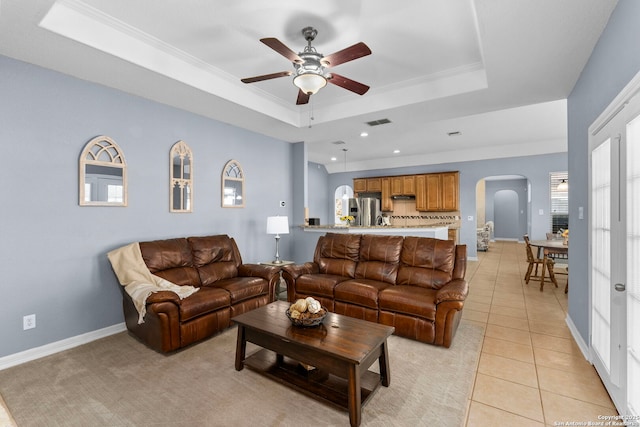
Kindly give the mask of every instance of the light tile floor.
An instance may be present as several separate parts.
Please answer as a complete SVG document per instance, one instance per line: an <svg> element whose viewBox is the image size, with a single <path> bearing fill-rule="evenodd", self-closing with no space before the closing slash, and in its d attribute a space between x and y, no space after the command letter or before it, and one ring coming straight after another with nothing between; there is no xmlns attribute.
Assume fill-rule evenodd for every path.
<svg viewBox="0 0 640 427"><path fill-rule="evenodd" d="M531 280L527 286L523 281L527 266L524 244L515 242L492 242L488 252L479 252L477 261L469 262L467 273L470 289L463 313L463 319L485 326L485 335L472 395L469 403L466 426L554 426L561 422L598 422L598 415L618 415L616 410L593 366L587 362L573 339L565 322L568 300L564 292L567 276L557 274L558 288L546 282L542 293L539 289L539 281Z"/></svg>

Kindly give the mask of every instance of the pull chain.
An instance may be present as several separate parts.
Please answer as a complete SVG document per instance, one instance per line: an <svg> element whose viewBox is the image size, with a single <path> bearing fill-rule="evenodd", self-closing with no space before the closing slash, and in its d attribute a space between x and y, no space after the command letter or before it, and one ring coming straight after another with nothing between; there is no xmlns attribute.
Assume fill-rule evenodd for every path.
<svg viewBox="0 0 640 427"><path fill-rule="evenodd" d="M313 98L314 97L310 96L310 100L309 119L309 123L308 128L311 128L312 126L312 121L314 120L313 105Z"/></svg>

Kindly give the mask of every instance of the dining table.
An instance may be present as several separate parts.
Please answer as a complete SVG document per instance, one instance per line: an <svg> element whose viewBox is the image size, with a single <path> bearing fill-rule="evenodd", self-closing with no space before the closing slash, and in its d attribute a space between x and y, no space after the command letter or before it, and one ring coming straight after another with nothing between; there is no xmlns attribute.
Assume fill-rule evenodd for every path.
<svg viewBox="0 0 640 427"><path fill-rule="evenodd" d="M539 251L539 256L541 250L545 264L546 266L546 261L551 253L568 255L568 240L552 239L548 240L532 240L529 242L531 246L537 247ZM545 278L545 270L543 267L541 275L541 279L540 290L543 290ZM550 279L555 285L557 288L557 282L552 271L550 274ZM565 288L565 293L568 293L568 282Z"/></svg>

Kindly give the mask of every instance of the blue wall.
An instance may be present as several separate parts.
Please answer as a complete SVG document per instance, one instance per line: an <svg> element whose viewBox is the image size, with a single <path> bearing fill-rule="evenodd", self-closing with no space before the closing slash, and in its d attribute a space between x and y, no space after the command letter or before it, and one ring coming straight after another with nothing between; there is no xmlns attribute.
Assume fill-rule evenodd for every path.
<svg viewBox="0 0 640 427"><path fill-rule="evenodd" d="M319 218L321 225L333 224L334 220L333 215L328 215L333 212L334 200L334 195L332 190L328 189L327 174L326 168L320 164L309 162L308 167L308 186L307 191L310 196L308 200L309 217L314 218Z"/></svg>
<svg viewBox="0 0 640 427"><path fill-rule="evenodd" d="M504 180L486 181L485 190L485 213L486 221L494 221L494 228L493 237L497 238L522 240L523 236L528 233L527 224L528 224L527 189L527 179L514 179L512 180ZM512 191L516 194L518 206L515 215L508 215L504 217L504 221L496 221L496 216L500 217L501 201L496 199L496 193L503 191Z"/></svg>
<svg viewBox="0 0 640 427"><path fill-rule="evenodd" d="M569 260L571 273L569 277L569 316L585 342L589 344L589 282L588 261L590 254L588 246L588 166L589 162L588 141L588 128L592 123L624 87L640 70L640 2L636 0L620 0L580 77L568 99L568 131L569 173L570 181L569 196L571 243L569 250ZM584 220L578 220L578 207L584 207Z"/></svg>
<svg viewBox="0 0 640 427"><path fill-rule="evenodd" d="M106 257L108 251L130 242L193 235L228 234L236 239L245 262L256 262L273 259L274 239L265 233L267 215L292 215L293 198L292 145L180 110L0 56L0 139L4 153L0 176L4 202L0 222L0 261L2 276L0 287L0 357L110 326L123 322L120 289ZM107 135L114 139L123 151L128 165L129 207L78 207L78 160L84 145L96 135ZM169 149L181 138L192 148L194 155L194 213L169 213ZM231 159L239 160L246 176L246 208L221 208L221 174L224 164ZM23 332L22 316L33 313L37 314L37 328ZM281 254L284 259L291 256L291 239L282 237ZM280 199L288 202L286 208L278 207Z"/></svg>

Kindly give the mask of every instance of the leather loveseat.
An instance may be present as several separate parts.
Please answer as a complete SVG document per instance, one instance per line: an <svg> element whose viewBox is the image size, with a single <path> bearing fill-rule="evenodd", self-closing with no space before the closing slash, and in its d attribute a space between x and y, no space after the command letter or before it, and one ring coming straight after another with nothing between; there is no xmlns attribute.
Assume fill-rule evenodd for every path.
<svg viewBox="0 0 640 427"><path fill-rule="evenodd" d="M465 279L466 265L466 245L457 245L452 241L433 238L329 233L320 237L316 246L313 262L283 267L283 276L287 282L289 302L312 296L330 311L395 327L395 334L431 344L449 347L457 328L468 291L468 285Z"/></svg>
<svg viewBox="0 0 640 427"><path fill-rule="evenodd" d="M199 289L182 300L175 292L161 291L152 293L146 300L146 312L143 323L139 323L139 314L130 295L123 290L123 306L126 324L129 331L153 349L163 352L173 351L206 338L230 326L234 316L275 301L275 290L279 275L278 268L254 264L244 264L234 239L226 235L180 238L143 242L138 243L143 260L151 273L180 286L190 285Z"/></svg>

